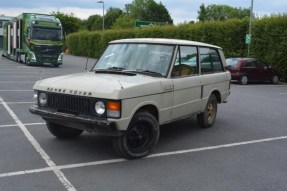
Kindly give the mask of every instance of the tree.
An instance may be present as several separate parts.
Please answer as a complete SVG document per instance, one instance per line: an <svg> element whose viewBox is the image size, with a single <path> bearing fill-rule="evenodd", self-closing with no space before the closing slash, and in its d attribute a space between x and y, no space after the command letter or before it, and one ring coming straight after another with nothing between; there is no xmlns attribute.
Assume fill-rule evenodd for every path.
<svg viewBox="0 0 287 191"><path fill-rule="evenodd" d="M56 12L52 12L51 15L53 15L58 18L59 18L63 27L63 29L66 33L67 34L75 32L77 32L80 28L82 22L79 18L75 17L73 13L67 14L58 11Z"/></svg>
<svg viewBox="0 0 287 191"><path fill-rule="evenodd" d="M123 13L123 11L122 10L118 8L114 8L110 7L107 11L105 17L105 28L108 29L112 28L113 23L117 20L116 19L120 17Z"/></svg>
<svg viewBox="0 0 287 191"><path fill-rule="evenodd" d="M112 29L124 29L133 28L135 26L135 22L136 20L124 14L121 15L121 16L117 18L113 24Z"/></svg>
<svg viewBox="0 0 287 191"><path fill-rule="evenodd" d="M83 22L83 28L84 28L90 31L97 30L102 30L102 16L98 15L92 15L88 17L88 19Z"/></svg>
<svg viewBox="0 0 287 191"><path fill-rule="evenodd" d="M237 18L241 19L245 17L249 17L250 15L250 9L244 8L246 9L240 8L236 8L226 5L214 5L216 4L208 5L206 8L203 3L200 7L200 9L198 12L199 15L198 16L199 21L212 20L225 20L233 18Z"/></svg>
<svg viewBox="0 0 287 191"><path fill-rule="evenodd" d="M200 21L205 21L207 17L205 5L203 4L202 3L199 9L198 14L199 16L196 18Z"/></svg>
<svg viewBox="0 0 287 191"><path fill-rule="evenodd" d="M173 23L173 21L168 11L164 5L160 2L159 4L157 3L153 0L132 0L134 1L130 4L127 4L126 6L127 14L132 18L138 20L150 21L161 22L167 22L171 24Z"/></svg>

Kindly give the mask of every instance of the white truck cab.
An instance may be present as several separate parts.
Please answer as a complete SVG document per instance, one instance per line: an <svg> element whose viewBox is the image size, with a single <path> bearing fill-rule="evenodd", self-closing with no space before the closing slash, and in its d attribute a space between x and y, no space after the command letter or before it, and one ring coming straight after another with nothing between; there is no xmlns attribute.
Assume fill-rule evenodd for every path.
<svg viewBox="0 0 287 191"><path fill-rule="evenodd" d="M132 159L147 156L157 144L160 132L159 126L177 120L193 115L197 115L198 124L204 128L211 127L215 121L217 112L217 104L226 102L230 92L230 73L225 70L226 64L224 55L221 48L213 45L192 41L169 39L141 39L127 39L112 41L90 72L61 76L37 81L34 86L34 96L38 103L30 107L30 112L40 116L46 121L49 131L58 138L73 138L78 136L84 131L99 133L113 137L113 145L116 152L125 158Z"/></svg>

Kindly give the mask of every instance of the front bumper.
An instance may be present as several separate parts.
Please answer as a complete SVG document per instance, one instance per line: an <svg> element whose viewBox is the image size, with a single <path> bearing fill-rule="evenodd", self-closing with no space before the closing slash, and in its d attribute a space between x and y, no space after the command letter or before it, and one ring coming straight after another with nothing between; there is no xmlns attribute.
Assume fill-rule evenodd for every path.
<svg viewBox="0 0 287 191"><path fill-rule="evenodd" d="M94 116L78 114L71 114L67 113L59 112L55 109L41 108L36 105L34 105L29 108L29 111L33 114L41 116L44 120L63 125L68 127L85 130L90 132L94 132L105 135L112 136L121 136L123 132L117 129L117 125L113 122L107 121L109 120L99 118Z"/></svg>

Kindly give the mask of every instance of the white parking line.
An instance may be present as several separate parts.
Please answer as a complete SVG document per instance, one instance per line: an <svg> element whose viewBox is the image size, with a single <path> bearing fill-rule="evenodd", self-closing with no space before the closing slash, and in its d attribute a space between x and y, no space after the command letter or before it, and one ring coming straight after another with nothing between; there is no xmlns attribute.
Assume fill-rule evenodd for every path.
<svg viewBox="0 0 287 191"><path fill-rule="evenodd" d="M38 75L39 76L0 76L1 79L1 77L6 78L12 78L25 77L29 77L27 78L32 77L42 77Z"/></svg>
<svg viewBox="0 0 287 191"><path fill-rule="evenodd" d="M27 83L35 83L35 81L28 81L26 82L0 82L1 84L5 84L18 83L22 84Z"/></svg>
<svg viewBox="0 0 287 191"><path fill-rule="evenodd" d="M5 102L8 104L32 104L36 102L34 102Z"/></svg>
<svg viewBox="0 0 287 191"><path fill-rule="evenodd" d="M56 166L54 162L51 159L48 154L44 151L40 145L33 136L27 129L25 126L19 119L16 115L11 109L5 101L0 97L0 101L17 124L23 132L26 137L36 150L41 156L45 161L49 167L54 167ZM56 175L60 181L65 187L68 191L73 191L77 190L75 188L61 171L57 169L53 170L53 171Z"/></svg>
<svg viewBox="0 0 287 191"><path fill-rule="evenodd" d="M34 91L30 89L31 90L0 90L0 92L17 92L20 91L18 92L27 91Z"/></svg>
<svg viewBox="0 0 287 191"><path fill-rule="evenodd" d="M228 148L244 145L248 145L252 144L268 142L282 140L286 140L287 136L279 136L281 137L277 137L262 139L254 140L242 142L233 143L206 147L192 149L175 151L172 152L158 153L147 156L145 159L152 158L168 156L184 154L197 152L204 151L213 150L217 149ZM0 174L0 178L5 177L21 175L37 173L51 171L67 169L77 168L81 167L94 166L123 162L129 160L123 159L109 159L111 160L106 160L98 161L83 163L72 164L57 166L52 166L45 168L28 170L12 172L4 173Z"/></svg>
<svg viewBox="0 0 287 191"><path fill-rule="evenodd" d="M254 88L255 87L277 87L275 88L280 87L287 87L287 85L280 85L282 84L274 85L262 85L258 84L260 85L236 85L236 87L242 88L246 88L250 87Z"/></svg>
<svg viewBox="0 0 287 191"><path fill-rule="evenodd" d="M27 123L29 124L24 124L25 126L29 126L40 125L44 125L47 123ZM18 124L10 124L8 125L0 125L0 129L2 127L11 127L18 126Z"/></svg>

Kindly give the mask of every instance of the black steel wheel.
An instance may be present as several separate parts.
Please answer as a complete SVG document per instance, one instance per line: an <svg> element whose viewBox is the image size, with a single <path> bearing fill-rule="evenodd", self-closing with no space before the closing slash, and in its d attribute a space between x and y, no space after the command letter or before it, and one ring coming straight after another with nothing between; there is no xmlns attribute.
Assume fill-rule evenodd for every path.
<svg viewBox="0 0 287 191"><path fill-rule="evenodd" d="M204 112L197 115L197 121L200 127L204 128L208 128L212 126L214 123L216 118L217 110L217 99L215 95L213 94L212 93L205 108Z"/></svg>
<svg viewBox="0 0 287 191"><path fill-rule="evenodd" d="M48 129L51 133L52 134L58 138L63 139L75 138L82 134L83 130L77 129L72 128L68 127L58 124L47 121L46 120L46 124Z"/></svg>
<svg viewBox="0 0 287 191"><path fill-rule="evenodd" d="M150 113L146 111L137 112L131 121L127 130L122 136L114 138L113 143L114 148L117 153L123 157L129 159L133 159L140 158L146 156L150 153L157 143L159 136L160 132L158 123L155 117Z"/></svg>

